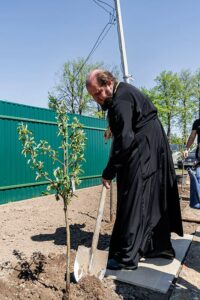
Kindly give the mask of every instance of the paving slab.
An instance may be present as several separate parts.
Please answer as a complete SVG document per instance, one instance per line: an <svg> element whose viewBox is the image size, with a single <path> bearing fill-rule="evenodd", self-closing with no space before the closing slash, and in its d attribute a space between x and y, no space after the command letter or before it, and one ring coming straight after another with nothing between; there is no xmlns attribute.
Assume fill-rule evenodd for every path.
<svg viewBox="0 0 200 300"><path fill-rule="evenodd" d="M133 271L129 270L120 270L116 271L108 270L106 272L106 276L110 277L119 281L125 282L134 285L149 289L163 293L167 293L171 284L174 279L178 274L180 270L181 264L192 241L193 235L185 234L184 237L180 237L174 234L172 237L172 243L176 253L176 257L173 261L166 259L158 258L148 259L144 259L139 262L138 269Z"/></svg>
<svg viewBox="0 0 200 300"><path fill-rule="evenodd" d="M190 247L183 265L179 274L179 276L175 284L172 295L171 294L170 300L200 300L200 226L199 226L196 231Z"/></svg>

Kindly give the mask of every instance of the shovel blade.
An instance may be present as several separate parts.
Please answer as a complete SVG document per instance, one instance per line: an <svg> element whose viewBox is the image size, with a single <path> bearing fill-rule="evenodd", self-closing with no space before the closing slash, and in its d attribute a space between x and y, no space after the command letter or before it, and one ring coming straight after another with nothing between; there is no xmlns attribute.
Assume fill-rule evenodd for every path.
<svg viewBox="0 0 200 300"><path fill-rule="evenodd" d="M105 251L96 249L94 255L92 267L89 273L88 271L90 259L91 249L84 246L79 246L78 249L74 265L74 275L75 279L77 282L83 277L88 275L92 276L93 275L101 280L102 280L105 274L108 257L108 251Z"/></svg>

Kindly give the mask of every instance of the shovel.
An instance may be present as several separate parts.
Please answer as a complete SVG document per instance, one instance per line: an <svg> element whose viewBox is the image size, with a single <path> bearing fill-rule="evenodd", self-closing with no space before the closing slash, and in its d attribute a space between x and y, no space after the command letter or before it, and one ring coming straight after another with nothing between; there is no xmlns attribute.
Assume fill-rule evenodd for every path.
<svg viewBox="0 0 200 300"><path fill-rule="evenodd" d="M93 236L92 244L91 248L88 248L84 246L79 246L78 249L74 265L74 275L75 279L77 282L83 277L89 275L93 275L101 280L102 280L105 274L108 256L108 251L98 250L97 247L99 236L104 207L106 195L106 189L103 185L102 189L101 196L99 204L98 213L96 222L95 229Z"/></svg>
<svg viewBox="0 0 200 300"><path fill-rule="evenodd" d="M184 160L182 160L182 178L181 187L181 191L183 191L184 179Z"/></svg>
<svg viewBox="0 0 200 300"><path fill-rule="evenodd" d="M110 222L114 221L113 220L113 184L111 180L110 187Z"/></svg>

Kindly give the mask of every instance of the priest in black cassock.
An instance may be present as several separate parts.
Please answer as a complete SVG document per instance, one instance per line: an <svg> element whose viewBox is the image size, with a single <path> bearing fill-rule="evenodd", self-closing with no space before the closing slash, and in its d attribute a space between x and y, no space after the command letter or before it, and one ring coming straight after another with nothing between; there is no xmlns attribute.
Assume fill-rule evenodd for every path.
<svg viewBox="0 0 200 300"><path fill-rule="evenodd" d="M171 243L170 234L174 232L183 237L183 232L178 191L175 172L167 138L163 128L157 115L157 110L149 99L136 88L128 83L118 82L110 72L102 70L96 69L89 74L86 81L86 86L88 91L94 99L107 113L108 121L113 137L110 157L102 175L102 183L109 189L111 180L116 177L117 183L117 211L116 218L110 242L109 255L107 267L114 270L123 269L136 269L139 261L141 257L162 257L168 259L172 259L176 256Z"/></svg>

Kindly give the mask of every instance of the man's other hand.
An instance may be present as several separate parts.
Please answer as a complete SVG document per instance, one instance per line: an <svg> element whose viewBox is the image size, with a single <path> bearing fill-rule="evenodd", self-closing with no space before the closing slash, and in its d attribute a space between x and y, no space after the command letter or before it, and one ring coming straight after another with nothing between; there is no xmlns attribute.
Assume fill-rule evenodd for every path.
<svg viewBox="0 0 200 300"><path fill-rule="evenodd" d="M103 178L102 179L102 184L108 189L110 189L111 180L107 180Z"/></svg>
<svg viewBox="0 0 200 300"><path fill-rule="evenodd" d="M182 158L184 159L188 157L188 150L186 148L182 153Z"/></svg>

